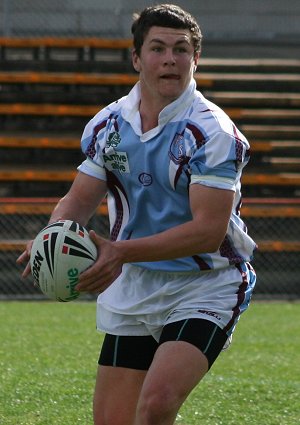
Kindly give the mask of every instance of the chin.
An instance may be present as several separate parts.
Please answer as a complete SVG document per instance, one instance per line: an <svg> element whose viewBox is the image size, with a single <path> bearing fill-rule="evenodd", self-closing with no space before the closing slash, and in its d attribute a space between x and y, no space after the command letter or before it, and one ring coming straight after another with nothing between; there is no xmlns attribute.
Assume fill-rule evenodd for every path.
<svg viewBox="0 0 300 425"><path fill-rule="evenodd" d="M170 103L176 100L183 92L183 90L179 90L175 92L173 91L168 91L170 92L164 91L166 92L161 92L161 97L162 97L168 100L169 102Z"/></svg>

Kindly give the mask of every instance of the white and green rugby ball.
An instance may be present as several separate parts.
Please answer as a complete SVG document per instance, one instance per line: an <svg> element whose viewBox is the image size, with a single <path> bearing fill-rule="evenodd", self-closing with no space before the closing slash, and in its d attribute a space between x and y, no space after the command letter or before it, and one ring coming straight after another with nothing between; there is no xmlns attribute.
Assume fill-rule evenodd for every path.
<svg viewBox="0 0 300 425"><path fill-rule="evenodd" d="M80 294L75 289L78 282L80 273L90 267L95 261L97 257L97 250L96 246L90 238L87 230L79 224L70 220L60 220L45 227L36 237L32 246L30 260L31 270L34 281L48 298L59 301L64 302L75 300Z"/></svg>

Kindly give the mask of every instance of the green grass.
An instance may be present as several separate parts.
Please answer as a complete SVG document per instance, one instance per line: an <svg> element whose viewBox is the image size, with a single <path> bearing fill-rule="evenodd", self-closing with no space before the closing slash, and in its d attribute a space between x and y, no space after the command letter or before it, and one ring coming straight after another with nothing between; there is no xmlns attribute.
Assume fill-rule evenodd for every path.
<svg viewBox="0 0 300 425"><path fill-rule="evenodd" d="M92 425L92 416L91 405L98 355L102 338L95 330L95 304L87 302L60 303L42 302L0 302L0 365L1 369L0 388L0 425L7 425ZM177 424L192 425L294 425L299 422L299 377L300 373L299 342L299 331L300 303L269 303L253 302L250 308L243 316L236 330L232 347L221 355L209 373L193 392L181 410Z"/></svg>

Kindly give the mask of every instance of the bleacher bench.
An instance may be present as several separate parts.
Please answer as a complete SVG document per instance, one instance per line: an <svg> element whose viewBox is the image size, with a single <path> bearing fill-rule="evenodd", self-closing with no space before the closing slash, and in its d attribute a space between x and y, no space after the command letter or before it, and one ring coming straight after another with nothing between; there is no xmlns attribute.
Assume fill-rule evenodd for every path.
<svg viewBox="0 0 300 425"><path fill-rule="evenodd" d="M61 115L74 116L93 116L104 106L100 105L81 105L59 104L51 104L37 103L33 104L15 103L2 103L0 106L0 115L50 115L57 116ZM257 121L266 120L273 120L277 122L289 120L300 121L300 109L272 109L256 108L252 109L246 108L226 108L225 106L224 110L234 121L243 120L253 120Z"/></svg>
<svg viewBox="0 0 300 425"><path fill-rule="evenodd" d="M31 50L33 59L42 60L51 58L51 53L53 49L69 49L77 51L77 59L82 60L87 59L91 60L96 50L118 50L122 52L122 57L124 60L128 60L128 52L132 45L131 39L111 39L91 37L74 38L52 37L0 37L0 57L3 61L8 59L8 52L19 49L28 51Z"/></svg>
<svg viewBox="0 0 300 425"><path fill-rule="evenodd" d="M122 73L103 75L100 73L65 73L47 72L25 71L6 72L2 71L0 74L0 82L5 83L28 84L106 84L132 85L138 78L137 74L133 73ZM259 83L263 83L263 86L272 85L278 85L278 87L293 85L300 85L300 74L286 74L238 73L229 73L221 72L209 73L202 71L194 73L194 77L199 87L212 87L225 82L235 84L251 84L255 86ZM298 99L296 95L296 101Z"/></svg>
<svg viewBox="0 0 300 425"><path fill-rule="evenodd" d="M79 139L74 136L56 136L22 135L18 134L12 135L0 135L0 148L25 148L52 149L58 149L62 148L67 149L79 149ZM295 149L300 150L300 140L290 140L251 140L251 152L268 152L268 153L276 151Z"/></svg>
<svg viewBox="0 0 300 425"><path fill-rule="evenodd" d="M93 53L96 49L101 50L121 50L124 54L124 58L128 58L128 52L132 47L132 40L124 38L75 37L10 37L2 36L0 39L0 60L7 60L7 52L10 50L32 50L36 58L40 60L47 58L52 49L67 49L78 50L79 54L77 58L81 59L85 57L87 52L91 52L91 58L93 58ZM207 68L213 70L217 69L237 71L240 72L244 70L255 69L263 70L263 72L272 72L280 70L298 73L300 68L300 59L273 59L251 58L247 59L221 58L209 58L201 57L200 63Z"/></svg>
<svg viewBox="0 0 300 425"><path fill-rule="evenodd" d="M281 198L277 199L249 198L251 199L244 199L241 211L243 217L289 217L300 218L300 199ZM50 215L59 198L56 198L4 198L0 198L0 214L9 215L15 214L20 215ZM261 240L257 241L259 250L263 252L300 252L300 240L283 240L275 239L273 240ZM0 239L0 251L21 251L25 248L27 241L22 239L6 240ZM97 208L97 214L107 216L107 206L105 202Z"/></svg>

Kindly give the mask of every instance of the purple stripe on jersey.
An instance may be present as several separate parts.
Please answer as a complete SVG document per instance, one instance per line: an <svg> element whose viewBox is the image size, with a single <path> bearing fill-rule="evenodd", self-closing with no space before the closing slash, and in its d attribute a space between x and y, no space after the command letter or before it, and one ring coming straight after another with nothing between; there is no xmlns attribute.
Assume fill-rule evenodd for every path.
<svg viewBox="0 0 300 425"><path fill-rule="evenodd" d="M233 123L233 133L235 138L236 146L236 159L240 162L244 161L243 160L243 156L244 146L240 138L239 138L237 129L235 125ZM246 156L246 157L249 156L249 151L247 151Z"/></svg>
<svg viewBox="0 0 300 425"><path fill-rule="evenodd" d="M106 120L94 127L93 131L93 135L91 141L88 146L84 153L85 153L86 156L92 159L93 159L96 153L95 144L96 146L97 136L100 130L106 126L107 121Z"/></svg>
<svg viewBox="0 0 300 425"><path fill-rule="evenodd" d="M199 268L201 271L206 270L210 270L211 268L200 256L196 255L192 256L192 257L195 262L196 262L199 267Z"/></svg>
<svg viewBox="0 0 300 425"><path fill-rule="evenodd" d="M122 192L127 201L128 206L129 205L125 191L119 181L113 173L107 170L106 169L107 176L107 180L108 188L111 194L114 198L116 210L116 218L114 223L112 226L110 237L112 241L117 240L120 230L122 226L124 214L124 210L121 198L119 193L119 189Z"/></svg>
<svg viewBox="0 0 300 425"><path fill-rule="evenodd" d="M116 219L114 224L112 227L110 236L112 241L118 240L117 239L122 225L123 217L123 213L124 215L123 209L121 209L122 204L121 201L120 197L116 189L115 191L114 189L113 194L116 205Z"/></svg>
<svg viewBox="0 0 300 425"><path fill-rule="evenodd" d="M184 165L188 164L188 163L190 159L189 157L185 157L181 164L178 168L175 175L174 182L174 187L176 190L177 183L184 169L184 171L188 179L188 183L187 188L188 188L190 183L191 177L190 175L185 168Z"/></svg>
<svg viewBox="0 0 300 425"><path fill-rule="evenodd" d="M186 127L188 129L191 131L196 141L197 147L198 148L199 148L205 144L205 138L201 131L197 127L193 125L188 123Z"/></svg>
<svg viewBox="0 0 300 425"><path fill-rule="evenodd" d="M232 265L239 263L243 261L243 259L234 249L227 235L225 237L219 249L220 254L223 258L224 257L228 258L229 264Z"/></svg>
<svg viewBox="0 0 300 425"><path fill-rule="evenodd" d="M241 274L242 278L242 282L238 289L237 294L237 302L235 306L232 310L233 313L231 318L227 325L222 329L226 332L227 332L234 326L238 318L241 313L241 307L244 301L245 301L245 297L248 286L249 281L248 283L247 272L243 271L240 264L236 264L236 268L238 269Z"/></svg>
<svg viewBox="0 0 300 425"><path fill-rule="evenodd" d="M119 132L119 126L117 121L118 117L118 115L112 116L114 115L110 116L110 119L114 119L114 128L116 132Z"/></svg>
<svg viewBox="0 0 300 425"><path fill-rule="evenodd" d="M174 180L174 187L176 190L177 183L182 172L182 168L184 167L180 166L179 166L176 172L176 174Z"/></svg>

